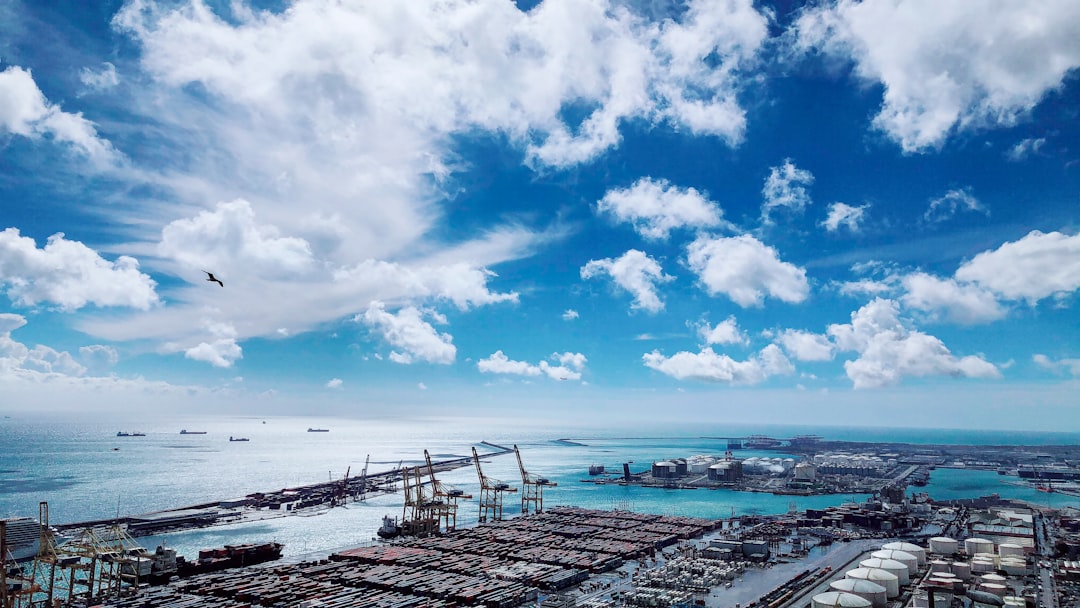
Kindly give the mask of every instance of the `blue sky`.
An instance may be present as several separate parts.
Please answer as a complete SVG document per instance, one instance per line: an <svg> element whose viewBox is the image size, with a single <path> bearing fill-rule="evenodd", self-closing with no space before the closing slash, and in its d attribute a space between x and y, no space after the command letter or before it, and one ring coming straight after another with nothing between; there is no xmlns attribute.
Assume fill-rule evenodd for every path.
<svg viewBox="0 0 1080 608"><path fill-rule="evenodd" d="M1080 160L1080 6L1073 2L963 2L943 6L931 0L792 3L567 0L416 3L297 1L291 3L155 1L41 3L15 0L0 8L0 376L5 408L398 415L453 412L598 420L615 416L770 422L1041 429L1074 428L1079 418Z"/></svg>

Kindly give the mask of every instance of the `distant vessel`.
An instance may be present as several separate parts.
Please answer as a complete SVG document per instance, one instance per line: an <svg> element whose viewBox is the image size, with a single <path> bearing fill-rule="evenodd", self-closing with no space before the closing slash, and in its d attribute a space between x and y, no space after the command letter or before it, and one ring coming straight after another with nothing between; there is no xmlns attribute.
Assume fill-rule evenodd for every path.
<svg viewBox="0 0 1080 608"><path fill-rule="evenodd" d="M392 538L401 534L401 528L396 519L388 515L383 517L383 522L381 526L376 532L379 537L384 538Z"/></svg>
<svg viewBox="0 0 1080 608"><path fill-rule="evenodd" d="M204 435L208 433L205 431L189 431L183 428L180 432L181 435Z"/></svg>
<svg viewBox="0 0 1080 608"><path fill-rule="evenodd" d="M308 427L307 432L329 432L329 429L316 428L312 428Z"/></svg>
<svg viewBox="0 0 1080 608"><path fill-rule="evenodd" d="M145 433L129 433L120 431L122 432L117 432L116 437L139 437L146 436Z"/></svg>
<svg viewBox="0 0 1080 608"><path fill-rule="evenodd" d="M783 443L776 439L767 436L759 435L754 435L749 437L748 437L744 443L744 447L748 449L768 449L778 447Z"/></svg>
<svg viewBox="0 0 1080 608"><path fill-rule="evenodd" d="M604 465L590 465L588 471L589 475L599 475L604 473L605 471Z"/></svg>
<svg viewBox="0 0 1080 608"><path fill-rule="evenodd" d="M251 440L248 438L240 437L236 437L230 436L229 439L230 442L247 442Z"/></svg>
<svg viewBox="0 0 1080 608"><path fill-rule="evenodd" d="M5 524L6 550L11 558L18 562L26 561L34 558L38 553L40 545L41 527L37 520L23 517L11 518L1 519ZM6 560L0 558L0 565Z"/></svg>

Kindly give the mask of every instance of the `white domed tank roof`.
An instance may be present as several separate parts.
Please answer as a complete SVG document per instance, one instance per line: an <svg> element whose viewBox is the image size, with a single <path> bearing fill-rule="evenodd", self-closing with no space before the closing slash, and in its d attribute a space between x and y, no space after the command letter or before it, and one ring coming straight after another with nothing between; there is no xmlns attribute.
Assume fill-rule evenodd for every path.
<svg viewBox="0 0 1080 608"><path fill-rule="evenodd" d="M946 537L935 537L930 539L929 544L929 548L931 553L943 555L950 555L957 552L959 544L957 540Z"/></svg>
<svg viewBox="0 0 1080 608"><path fill-rule="evenodd" d="M862 567L883 569L897 576L900 585L907 585L910 581L909 571L907 565L898 561L889 559L873 558L869 558L862 561L858 564Z"/></svg>
<svg viewBox="0 0 1080 608"><path fill-rule="evenodd" d="M1012 543L1003 543L998 546L998 552L1001 557L1013 557L1026 558L1024 548L1020 545Z"/></svg>
<svg viewBox="0 0 1080 608"><path fill-rule="evenodd" d="M991 540L980 538L967 538L964 542L965 551L970 555L985 553L994 554L994 544Z"/></svg>
<svg viewBox="0 0 1080 608"><path fill-rule="evenodd" d="M925 549L916 544L904 542L892 542L882 545L882 549L903 551L912 554L917 558L917 562L919 566L924 566L927 561Z"/></svg>
<svg viewBox="0 0 1080 608"><path fill-rule="evenodd" d="M726 462L719 462L709 466L708 468L714 470L719 470L727 468L731 465Z"/></svg>
<svg viewBox="0 0 1080 608"><path fill-rule="evenodd" d="M884 608L887 604L887 591L884 586L868 580L860 579L850 579L846 578L830 582L830 590L843 592L852 593L870 601L873 608Z"/></svg>
<svg viewBox="0 0 1080 608"><path fill-rule="evenodd" d="M870 608L872 605L871 601L851 593L836 591L821 593L814 596L811 603L812 608L831 608L835 607L854 608Z"/></svg>
<svg viewBox="0 0 1080 608"><path fill-rule="evenodd" d="M895 560L904 564L908 569L908 573L909 577L915 575L918 569L918 562L917 557L905 551L886 549L871 552L871 556L875 558Z"/></svg>
<svg viewBox="0 0 1080 608"><path fill-rule="evenodd" d="M891 599L899 596L899 580L896 575L884 570L876 568L872 568L860 567L846 572L845 577L851 579L868 580L886 587L887 597Z"/></svg>

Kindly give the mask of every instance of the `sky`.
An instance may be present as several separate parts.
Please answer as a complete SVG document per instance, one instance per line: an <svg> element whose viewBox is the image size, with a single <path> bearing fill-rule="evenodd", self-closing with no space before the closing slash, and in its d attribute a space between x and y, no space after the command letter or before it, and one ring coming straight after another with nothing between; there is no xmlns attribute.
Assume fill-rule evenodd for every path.
<svg viewBox="0 0 1080 608"><path fill-rule="evenodd" d="M0 4L0 395L0 411L260 412L384 417L439 413L583 420L686 420L1073 430L1080 424L1080 8L1076 1L825 0L818 2L550 0L543 1L221 0L11 0Z"/></svg>

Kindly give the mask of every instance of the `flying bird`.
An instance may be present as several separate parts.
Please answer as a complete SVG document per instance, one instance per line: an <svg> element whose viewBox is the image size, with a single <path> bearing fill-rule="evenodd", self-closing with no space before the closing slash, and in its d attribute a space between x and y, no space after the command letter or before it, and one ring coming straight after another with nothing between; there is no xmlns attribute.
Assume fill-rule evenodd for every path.
<svg viewBox="0 0 1080 608"><path fill-rule="evenodd" d="M216 278L213 274L208 271L203 270L203 272L207 274L209 276L206 280L211 282L215 282L219 284L219 286L223 287L223 282Z"/></svg>

